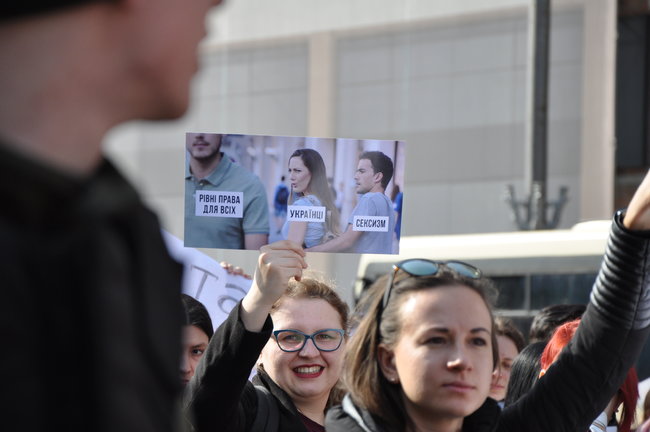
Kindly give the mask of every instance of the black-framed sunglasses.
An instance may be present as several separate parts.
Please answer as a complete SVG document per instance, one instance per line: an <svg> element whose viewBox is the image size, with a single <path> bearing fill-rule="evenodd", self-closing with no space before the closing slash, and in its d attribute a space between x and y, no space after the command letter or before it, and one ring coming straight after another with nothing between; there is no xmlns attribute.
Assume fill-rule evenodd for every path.
<svg viewBox="0 0 650 432"><path fill-rule="evenodd" d="M394 282L396 274L399 270L403 271L412 276L420 277L427 276L434 276L440 271L441 267L446 267L460 275L472 279L479 279L482 275L481 271L477 268L469 264L459 261L437 261L425 259L410 259L399 262L393 265L393 271L390 279L383 296L382 306L379 313L383 311L388 303L392 291L394 286Z"/></svg>
<svg viewBox="0 0 650 432"><path fill-rule="evenodd" d="M319 330L310 335L297 330L288 329L274 330L273 334L280 349L285 352L294 352L302 350L309 339L311 339L315 346L319 351L328 352L336 351L341 346L345 333L344 329L325 329Z"/></svg>

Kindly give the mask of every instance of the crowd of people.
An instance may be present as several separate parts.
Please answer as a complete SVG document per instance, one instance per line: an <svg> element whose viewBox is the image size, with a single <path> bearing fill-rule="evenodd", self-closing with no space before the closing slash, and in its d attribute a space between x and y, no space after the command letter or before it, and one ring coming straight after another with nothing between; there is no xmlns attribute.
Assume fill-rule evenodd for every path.
<svg viewBox="0 0 650 432"><path fill-rule="evenodd" d="M125 177L103 155L101 142L106 131L130 119L176 119L188 109L190 80L197 68L196 46L205 34L204 17L220 0L101 1L94 0L4 2L0 9L0 85L4 102L0 111L0 180L3 301L1 305L3 430L130 431L372 431L583 431L607 428L618 404L626 407L618 430L628 428L631 371L650 330L650 287L647 282L650 239L650 175L645 178L627 208L614 216L608 247L590 301L559 351L526 364L538 376L522 385L518 397L501 408L489 393L499 389L505 367L513 360L508 388L513 388L518 355L501 342L491 307L493 284L470 264L419 259L400 262L367 297L351 331L348 307L328 283L308 276L305 250L300 242L286 240L262 246L251 290L214 333L204 307L188 298L178 300L183 269L167 254L157 219ZM361 155L355 180L368 205L380 201L393 170L378 154ZM196 136L190 145L201 163L189 167L186 179L201 187L201 173L230 167L219 151L219 142ZM263 244L267 232L246 232L236 240L240 248ZM358 234L350 229L324 244L336 250ZM648 419L637 430L647 432Z"/></svg>
<svg viewBox="0 0 650 432"><path fill-rule="evenodd" d="M183 405L187 419L197 431L414 431L608 431L631 432L638 395L634 363L650 332L650 287L645 283L650 224L650 173L638 190L626 212L618 212L613 220L609 244L588 305L554 305L541 311L530 330L531 346L510 320L492 315L495 286L473 265L456 261L442 262L416 258L395 264L393 271L374 284L349 320L347 307L331 286L306 274L305 249L296 242L285 240L262 247L251 290L215 333L186 388ZM638 431L646 431L650 420L638 418ZM256 369L255 377L249 381L250 369Z"/></svg>

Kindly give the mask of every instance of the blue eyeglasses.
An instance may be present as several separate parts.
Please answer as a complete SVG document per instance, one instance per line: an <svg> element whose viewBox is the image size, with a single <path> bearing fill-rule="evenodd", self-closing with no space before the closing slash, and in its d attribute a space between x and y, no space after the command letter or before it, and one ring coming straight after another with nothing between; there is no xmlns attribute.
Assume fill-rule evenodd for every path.
<svg viewBox="0 0 650 432"><path fill-rule="evenodd" d="M272 331L280 350L287 352L294 352L302 350L308 340L311 339L315 347L320 351L327 352L336 351L340 346L344 337L345 331L341 329L324 329L317 331L310 335L304 333L298 330L286 329Z"/></svg>
<svg viewBox="0 0 650 432"><path fill-rule="evenodd" d="M381 309L379 311L379 318L388 303L394 284L396 273L401 270L412 276L420 277L429 276L434 276L440 271L441 267L445 267L455 272L461 276L473 279L479 279L482 275L481 271L477 268L469 264L459 261L437 261L425 259L408 259L393 265L393 272L389 282L384 293Z"/></svg>

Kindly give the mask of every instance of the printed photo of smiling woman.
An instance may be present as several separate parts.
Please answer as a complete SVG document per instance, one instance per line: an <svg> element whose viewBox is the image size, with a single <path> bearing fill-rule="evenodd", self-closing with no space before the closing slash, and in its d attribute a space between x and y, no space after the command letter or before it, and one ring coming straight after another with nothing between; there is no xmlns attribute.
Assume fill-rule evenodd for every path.
<svg viewBox="0 0 650 432"><path fill-rule="evenodd" d="M329 284L302 274L307 267L304 249L294 242L284 240L262 247L253 283L249 292L215 333L188 386L184 406L187 418L197 432L274 430L286 432L324 431L325 412L331 406L340 403L342 393L338 389L348 331L348 307ZM258 368L251 383L248 379L252 367ZM274 417L276 422L271 428L267 422Z"/></svg>

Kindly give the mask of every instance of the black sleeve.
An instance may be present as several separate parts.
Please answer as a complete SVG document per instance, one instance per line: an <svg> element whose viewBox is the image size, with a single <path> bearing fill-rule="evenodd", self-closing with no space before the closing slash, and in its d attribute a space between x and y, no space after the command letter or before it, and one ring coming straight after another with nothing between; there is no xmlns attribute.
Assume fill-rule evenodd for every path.
<svg viewBox="0 0 650 432"><path fill-rule="evenodd" d="M647 338L650 328L650 292L648 285L650 258L649 252L650 232L631 232L622 225L623 213L619 211L615 217L603 262L592 292L590 302L574 337L546 373L526 396L504 410L501 417L499 431L564 431L571 432L588 429L591 423L602 411L624 381L629 368L633 366Z"/></svg>
<svg viewBox="0 0 650 432"><path fill-rule="evenodd" d="M204 355L197 366L194 377L190 380L185 391L184 409L187 417L197 432L208 432L245 430L244 423L254 417L257 403L253 387L248 378L262 349L270 337L273 326L270 316L268 317L261 332L257 333L246 330L240 318L241 301L232 311L226 321L221 324L213 336Z"/></svg>

